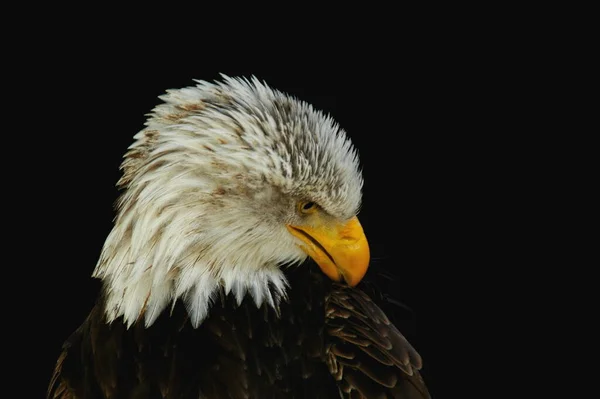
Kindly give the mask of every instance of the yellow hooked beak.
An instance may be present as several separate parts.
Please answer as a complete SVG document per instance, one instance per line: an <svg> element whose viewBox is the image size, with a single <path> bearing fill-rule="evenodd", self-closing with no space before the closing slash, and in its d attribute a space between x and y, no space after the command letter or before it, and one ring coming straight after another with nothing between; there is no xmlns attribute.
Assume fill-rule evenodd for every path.
<svg viewBox="0 0 600 399"><path fill-rule="evenodd" d="M344 224L321 223L314 226L300 226L286 225L289 231L304 243L300 246L319 266L328 277L335 281L345 280L348 285L355 286L360 282L367 271L370 259L369 247L361 225L356 216Z"/></svg>

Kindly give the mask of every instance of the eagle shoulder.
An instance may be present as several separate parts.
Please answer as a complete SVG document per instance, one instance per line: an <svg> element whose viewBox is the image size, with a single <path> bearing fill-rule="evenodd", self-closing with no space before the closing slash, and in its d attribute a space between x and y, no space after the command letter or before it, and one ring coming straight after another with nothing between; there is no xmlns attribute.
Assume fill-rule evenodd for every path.
<svg viewBox="0 0 600 399"><path fill-rule="evenodd" d="M389 398L428 399L430 395L419 372L422 366L421 357L414 348L390 321L379 307L363 291L335 283L325 301L325 331L327 335L326 360L330 372L336 380L342 394L350 398Z"/></svg>

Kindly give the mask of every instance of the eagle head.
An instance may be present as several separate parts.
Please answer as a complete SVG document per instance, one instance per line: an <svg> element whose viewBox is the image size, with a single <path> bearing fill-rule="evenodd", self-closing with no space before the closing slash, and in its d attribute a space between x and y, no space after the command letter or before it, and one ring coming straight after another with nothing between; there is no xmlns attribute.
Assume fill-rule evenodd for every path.
<svg viewBox="0 0 600 399"><path fill-rule="evenodd" d="M332 119L310 105L271 88L256 79L237 79L224 76L221 82L196 81L196 86L167 91L161 104L156 106L126 154L122 165L123 175L118 185L123 191L118 201L114 226L106 240L93 275L103 280L108 322L122 316L129 326L142 317L149 327L167 305L184 300L193 326L199 326L220 289L233 294L239 303L248 293L259 307L264 301L276 309L288 286L281 267L301 263L310 255L330 279L356 285L365 274L369 261L369 248L357 215L360 206L362 181L357 154L346 134Z"/></svg>

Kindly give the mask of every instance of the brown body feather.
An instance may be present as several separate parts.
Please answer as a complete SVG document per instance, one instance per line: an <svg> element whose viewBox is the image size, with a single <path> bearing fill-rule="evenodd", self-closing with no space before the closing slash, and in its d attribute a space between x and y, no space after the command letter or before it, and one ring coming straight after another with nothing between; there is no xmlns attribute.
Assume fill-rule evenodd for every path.
<svg viewBox="0 0 600 399"><path fill-rule="evenodd" d="M424 399L430 397L418 370L422 366L419 355L374 303L360 290L330 283L320 274L305 267L290 273L289 299L281 304L280 314L265 306L259 309L248 298L238 307L234 299L223 295L212 307L209 316L198 329L192 328L183 305L178 303L170 314L166 310L150 328L138 322L128 330L120 319L106 325L101 299L83 324L65 343L49 387L48 399L189 398L391 398Z"/></svg>

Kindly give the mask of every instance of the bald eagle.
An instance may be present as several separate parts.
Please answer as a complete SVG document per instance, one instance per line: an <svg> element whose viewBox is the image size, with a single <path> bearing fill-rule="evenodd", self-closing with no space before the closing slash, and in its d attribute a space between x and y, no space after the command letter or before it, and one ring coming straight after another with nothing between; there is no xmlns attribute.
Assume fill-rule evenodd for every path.
<svg viewBox="0 0 600 399"><path fill-rule="evenodd" d="M361 202L362 180L358 156L348 137L332 118L318 110L255 79L223 77L217 82L196 81L194 86L166 91L124 157L114 224L101 251L93 276L102 281L102 290L86 321L65 341L49 385L48 398L424 398L431 397L418 371L422 364L419 354L368 296L356 287L366 273L370 260L369 247L357 215Z"/></svg>

